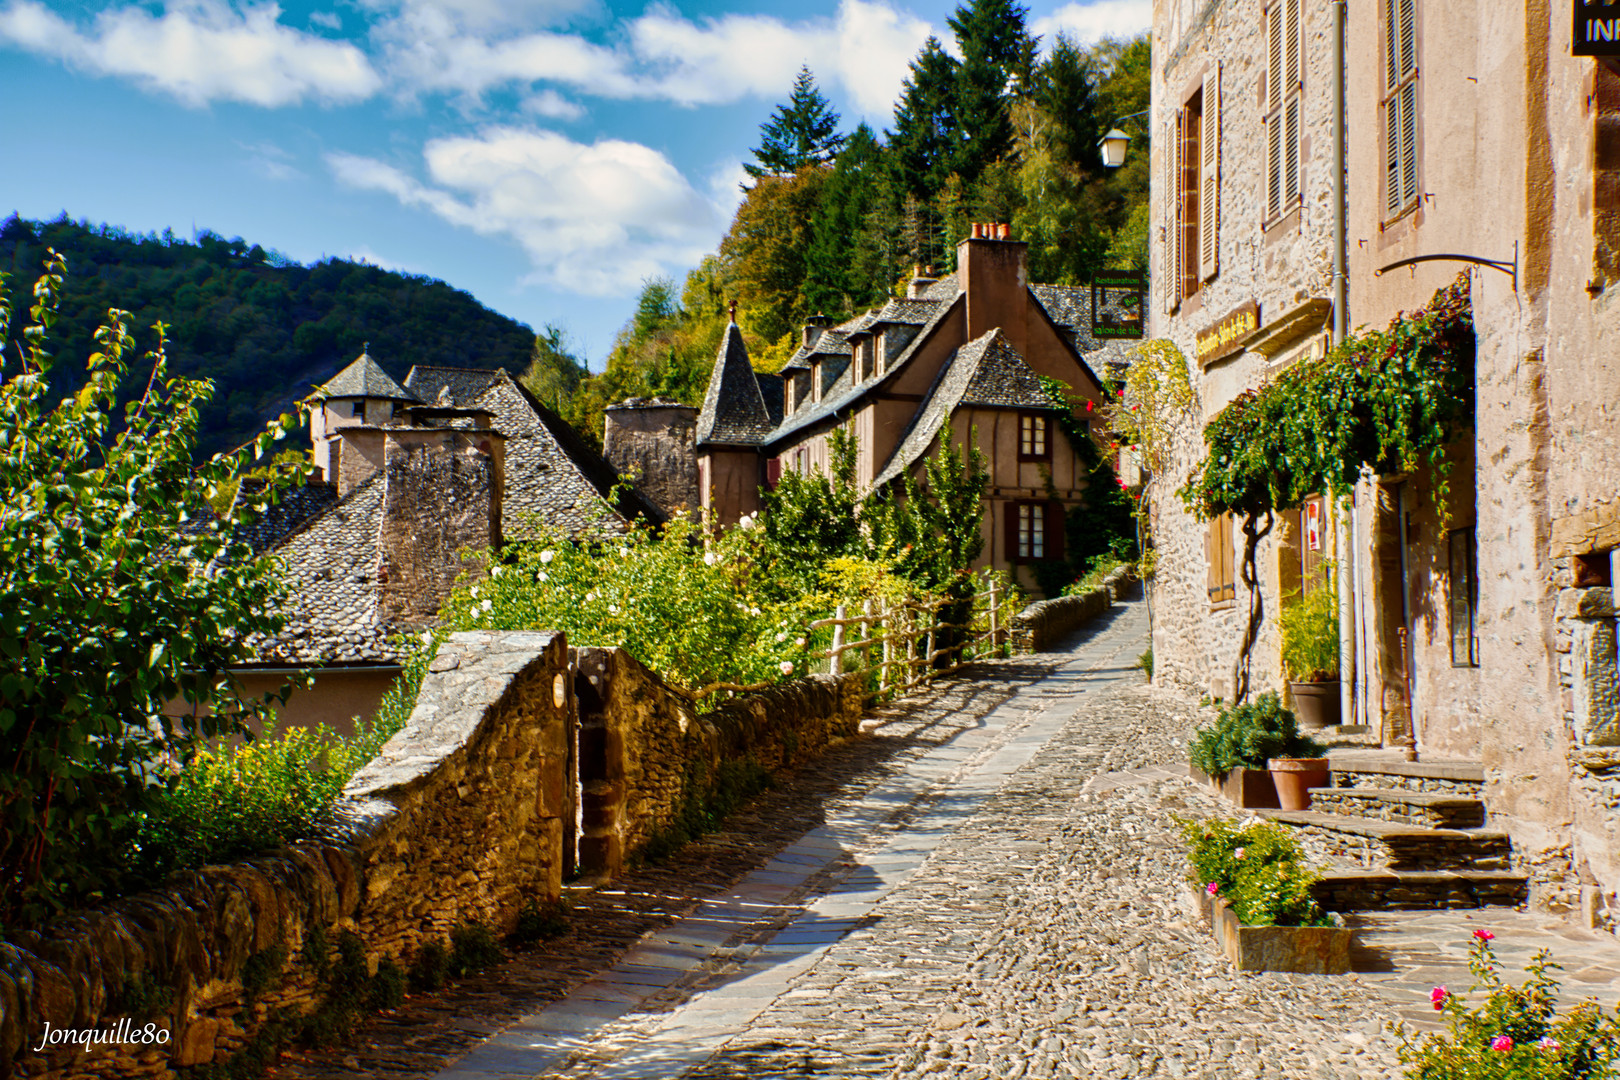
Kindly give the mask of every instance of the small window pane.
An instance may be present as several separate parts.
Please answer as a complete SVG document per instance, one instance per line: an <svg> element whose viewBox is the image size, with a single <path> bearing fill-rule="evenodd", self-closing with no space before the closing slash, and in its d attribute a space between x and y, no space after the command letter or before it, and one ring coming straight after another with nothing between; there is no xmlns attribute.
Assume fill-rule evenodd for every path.
<svg viewBox="0 0 1620 1080"><path fill-rule="evenodd" d="M1477 620L1477 579L1475 566L1474 529L1467 528L1451 531L1449 538L1449 606L1452 667L1474 667L1478 665Z"/></svg>

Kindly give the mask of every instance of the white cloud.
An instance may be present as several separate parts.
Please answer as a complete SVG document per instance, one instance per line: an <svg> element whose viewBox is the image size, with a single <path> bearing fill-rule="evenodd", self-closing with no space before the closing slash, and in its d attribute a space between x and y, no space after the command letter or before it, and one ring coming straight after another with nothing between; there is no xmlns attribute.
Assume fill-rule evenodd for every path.
<svg viewBox="0 0 1620 1080"><path fill-rule="evenodd" d="M334 12L315 12L310 14L309 19L310 23L332 31L341 31L343 25L341 16Z"/></svg>
<svg viewBox="0 0 1620 1080"><path fill-rule="evenodd" d="M370 265L404 274L419 275L428 275L428 270L413 264L399 262L377 254L369 246L363 245L348 252L344 257L354 262Z"/></svg>
<svg viewBox="0 0 1620 1080"><path fill-rule="evenodd" d="M449 223L489 236L506 236L521 244L536 269L533 280L586 295L629 295L644 279L694 264L725 226L724 209L695 190L664 155L637 143L608 139L587 145L546 130L492 126L475 135L434 139L424 149L428 184L387 163L351 154L329 154L328 161L339 181L354 188L386 192L406 205L427 209Z"/></svg>
<svg viewBox="0 0 1620 1080"><path fill-rule="evenodd" d="M112 8L97 15L92 30L84 31L32 0L14 0L0 12L0 40L99 74L123 76L197 107L216 100L234 100L270 107L297 103L307 97L328 102L353 101L368 97L380 87L380 80L359 48L305 33L279 23L280 9L273 3L237 9L219 0L176 0L158 17L139 7Z"/></svg>
<svg viewBox="0 0 1620 1080"><path fill-rule="evenodd" d="M1044 17L1034 20L1030 29L1048 41L1061 31L1084 45L1105 37L1129 37L1150 29L1152 18L1152 0L1093 0L1089 3L1071 2Z"/></svg>
<svg viewBox="0 0 1620 1080"><path fill-rule="evenodd" d="M586 110L580 105L563 97L555 91L548 89L525 98L522 103L525 110L543 117L568 121L578 120L585 116Z"/></svg>
<svg viewBox="0 0 1620 1080"><path fill-rule="evenodd" d="M250 165L258 172L270 179L279 181L301 178L305 175L293 164L294 158L288 151L271 142L264 142L253 144L238 142L238 146L247 152Z"/></svg>
<svg viewBox="0 0 1620 1080"><path fill-rule="evenodd" d="M468 32L483 33L550 25L598 8L600 0L361 0L362 5L390 16L398 15L408 22L440 22Z"/></svg>

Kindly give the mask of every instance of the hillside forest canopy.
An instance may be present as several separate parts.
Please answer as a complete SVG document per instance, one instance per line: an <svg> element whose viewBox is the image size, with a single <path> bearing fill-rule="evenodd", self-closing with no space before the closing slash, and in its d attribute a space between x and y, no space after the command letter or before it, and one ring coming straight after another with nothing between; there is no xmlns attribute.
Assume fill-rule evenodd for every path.
<svg viewBox="0 0 1620 1080"><path fill-rule="evenodd" d="M58 330L59 347L72 356L86 351L109 306L127 308L138 338L159 320L167 324L170 371L214 381L214 396L202 406L198 451L205 455L238 445L364 348L398 381L416 363L508 369L599 450L606 406L631 396L663 396L700 406L732 301L756 368L774 372L792 354L804 318L817 313L842 319L902 293L916 266L952 273L956 246L976 221L1008 223L1029 249L1030 280L1079 286L1101 267L1146 269L1149 177L1146 125L1122 119L1149 107L1150 42L1146 35L1083 46L1061 34L1044 43L1026 30L1027 9L1009 0L971 0L948 20L956 53L931 37L913 60L890 124L881 133L863 122L846 131L807 67L761 128L739 210L717 249L683 276L646 280L600 371L593 373L564 330L547 325L537 333L442 282L333 257L307 267L254 244L204 231L187 240L60 218L46 223L10 218L0 224L0 269L35 273L47 245L64 254L70 269ZM1135 139L1124 168L1106 170L1096 151L1102 134L1118 123ZM53 371L53 391L77 390L71 366Z"/></svg>

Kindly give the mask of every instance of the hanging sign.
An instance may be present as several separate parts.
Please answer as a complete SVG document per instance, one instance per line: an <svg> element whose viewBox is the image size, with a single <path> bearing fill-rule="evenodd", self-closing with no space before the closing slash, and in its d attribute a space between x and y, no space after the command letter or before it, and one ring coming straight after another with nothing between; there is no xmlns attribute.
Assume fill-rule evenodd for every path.
<svg viewBox="0 0 1620 1080"><path fill-rule="evenodd" d="M1217 360L1241 351L1243 347L1241 342L1260 326L1258 302L1251 300L1221 318L1204 330L1197 333L1195 340L1195 351L1197 363L1202 368Z"/></svg>
<svg viewBox="0 0 1620 1080"><path fill-rule="evenodd" d="M1143 313L1144 309L1145 279L1144 275L1124 271L1104 270L1096 273L1092 280L1092 319L1091 334L1094 339L1140 339L1144 337Z"/></svg>
<svg viewBox="0 0 1620 1080"><path fill-rule="evenodd" d="M1620 3L1615 0L1571 0L1574 10L1574 25L1572 41L1572 54L1576 56L1620 57Z"/></svg>

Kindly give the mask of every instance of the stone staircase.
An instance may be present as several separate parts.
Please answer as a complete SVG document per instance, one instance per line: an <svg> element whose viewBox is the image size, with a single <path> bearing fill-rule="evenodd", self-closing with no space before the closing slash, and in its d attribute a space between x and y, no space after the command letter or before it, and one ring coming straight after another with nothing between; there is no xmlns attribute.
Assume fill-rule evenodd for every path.
<svg viewBox="0 0 1620 1080"><path fill-rule="evenodd" d="M1316 887L1317 900L1328 910L1437 909L1522 904L1528 895L1528 876L1514 871L1508 834L1490 828L1482 799L1483 771L1478 763L1459 761L1407 762L1388 752L1357 750L1331 753L1330 787L1312 789L1309 811L1258 810L1254 812L1302 831L1307 849L1331 868Z"/></svg>

